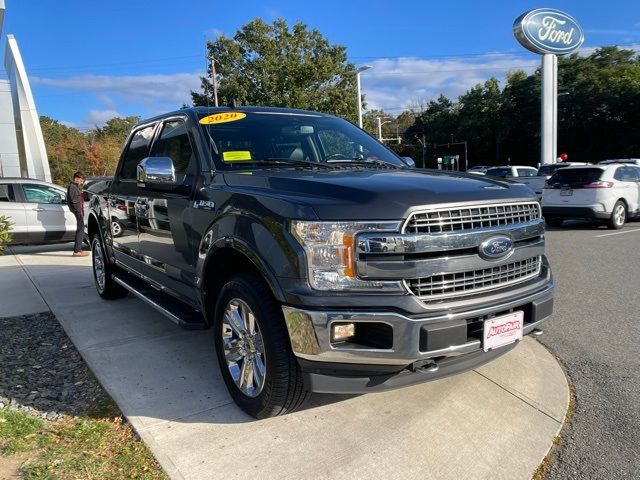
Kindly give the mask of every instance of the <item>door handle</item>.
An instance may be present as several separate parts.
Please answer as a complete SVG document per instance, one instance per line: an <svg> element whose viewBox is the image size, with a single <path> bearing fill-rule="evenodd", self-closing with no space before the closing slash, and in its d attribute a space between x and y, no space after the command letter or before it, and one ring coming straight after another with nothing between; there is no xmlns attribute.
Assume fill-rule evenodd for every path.
<svg viewBox="0 0 640 480"><path fill-rule="evenodd" d="M32 210L37 212L41 212L44 211L44 208L43 208L37 207L39 208L33 208Z"/></svg>

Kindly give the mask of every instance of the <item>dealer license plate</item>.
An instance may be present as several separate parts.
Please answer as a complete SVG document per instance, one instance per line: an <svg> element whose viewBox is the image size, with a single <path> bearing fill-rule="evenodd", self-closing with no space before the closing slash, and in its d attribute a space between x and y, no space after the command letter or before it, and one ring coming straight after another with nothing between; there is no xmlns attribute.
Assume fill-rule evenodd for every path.
<svg viewBox="0 0 640 480"><path fill-rule="evenodd" d="M523 311L518 311L488 319L484 323L483 348L485 352L519 341L523 338Z"/></svg>
<svg viewBox="0 0 640 480"><path fill-rule="evenodd" d="M565 187L564 186L561 190L560 195L563 196L572 196L573 193L573 189Z"/></svg>

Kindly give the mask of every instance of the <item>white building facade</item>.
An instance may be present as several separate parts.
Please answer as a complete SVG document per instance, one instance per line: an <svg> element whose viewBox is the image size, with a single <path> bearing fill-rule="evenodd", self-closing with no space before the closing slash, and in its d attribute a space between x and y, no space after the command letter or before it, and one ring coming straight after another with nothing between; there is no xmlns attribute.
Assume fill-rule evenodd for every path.
<svg viewBox="0 0 640 480"><path fill-rule="evenodd" d="M51 182L50 169L41 128L34 100L17 42L13 35L6 35L4 42L4 66L6 74L6 79L0 77L0 177L27 177ZM0 39L2 35L2 27L5 10L5 0L0 0Z"/></svg>

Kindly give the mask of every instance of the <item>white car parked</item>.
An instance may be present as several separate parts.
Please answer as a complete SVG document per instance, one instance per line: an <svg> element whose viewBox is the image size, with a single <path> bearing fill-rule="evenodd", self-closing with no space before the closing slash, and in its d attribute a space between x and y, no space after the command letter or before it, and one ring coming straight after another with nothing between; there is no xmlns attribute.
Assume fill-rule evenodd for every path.
<svg viewBox="0 0 640 480"><path fill-rule="evenodd" d="M610 229L620 229L629 217L640 215L640 167L630 164L612 163L562 168L547 181L542 198L542 211L547 223L553 226L560 226L564 219L573 218L589 219L596 221L606 221Z"/></svg>
<svg viewBox="0 0 640 480"><path fill-rule="evenodd" d="M76 220L66 204L66 190L56 185L38 180L19 178L0 178L0 215L7 217L13 224L11 228L12 237L12 244L31 244L73 241L76 229Z"/></svg>

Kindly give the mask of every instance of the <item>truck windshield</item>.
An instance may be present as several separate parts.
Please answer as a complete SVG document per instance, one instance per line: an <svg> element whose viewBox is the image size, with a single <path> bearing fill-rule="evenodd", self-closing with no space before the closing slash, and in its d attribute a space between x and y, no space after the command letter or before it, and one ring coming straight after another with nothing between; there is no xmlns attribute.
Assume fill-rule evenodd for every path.
<svg viewBox="0 0 640 480"><path fill-rule="evenodd" d="M279 112L255 112L223 112L211 115L202 115L200 123L209 138L213 160L218 168L226 169L274 167L279 166L324 164L317 166L342 165L367 165L376 166L385 165L404 168L408 167L398 156L364 132L345 120L321 115Z"/></svg>

